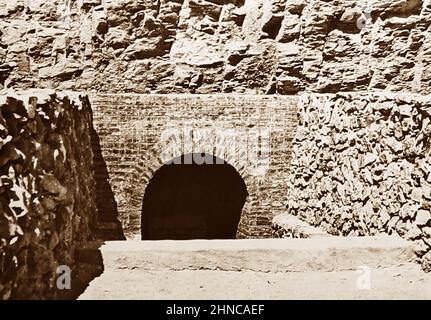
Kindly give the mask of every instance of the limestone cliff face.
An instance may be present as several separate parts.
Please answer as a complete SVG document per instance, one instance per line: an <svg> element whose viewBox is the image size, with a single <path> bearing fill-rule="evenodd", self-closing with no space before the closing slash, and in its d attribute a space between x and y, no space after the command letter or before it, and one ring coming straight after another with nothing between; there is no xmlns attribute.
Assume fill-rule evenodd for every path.
<svg viewBox="0 0 431 320"><path fill-rule="evenodd" d="M222 92L295 94L301 91L326 93L385 89L427 94L431 92L431 2L427 0L370 0L364 5L362 1L340 0L324 1L282 0L47 0L0 0L0 87L41 87L108 92L131 92L146 93L193 92L197 93Z"/></svg>

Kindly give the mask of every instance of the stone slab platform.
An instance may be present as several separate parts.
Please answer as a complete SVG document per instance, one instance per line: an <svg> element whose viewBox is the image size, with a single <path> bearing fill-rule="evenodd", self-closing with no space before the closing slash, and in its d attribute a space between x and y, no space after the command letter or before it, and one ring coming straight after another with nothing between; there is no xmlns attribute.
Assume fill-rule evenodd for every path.
<svg viewBox="0 0 431 320"><path fill-rule="evenodd" d="M412 262L415 256L411 243L394 236L381 236L377 237L331 237L300 239L272 239L258 240L254 239L240 240L201 240L179 241L108 241L99 247L102 257L105 270L122 268L148 270L212 270L235 271L280 272L328 271L341 270L356 270L362 266L376 267L395 266ZM94 247L83 250L82 257L92 257L91 253L100 246L95 243Z"/></svg>

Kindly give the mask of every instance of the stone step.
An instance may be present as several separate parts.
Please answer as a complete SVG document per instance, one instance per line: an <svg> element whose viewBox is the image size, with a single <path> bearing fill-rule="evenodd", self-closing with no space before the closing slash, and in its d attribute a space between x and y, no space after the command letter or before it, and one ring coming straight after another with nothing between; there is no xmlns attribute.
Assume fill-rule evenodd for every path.
<svg viewBox="0 0 431 320"><path fill-rule="evenodd" d="M218 240L162 241L108 241L102 244L95 243L91 246L81 250L86 253L80 256L91 259L91 251L100 250L105 270L133 269L150 270L213 270L236 271L281 272L332 271L345 270L357 270L363 266L374 267L380 267L397 266L414 261L415 257L412 243L395 236L359 237L335 237L329 237L298 239L270 239Z"/></svg>

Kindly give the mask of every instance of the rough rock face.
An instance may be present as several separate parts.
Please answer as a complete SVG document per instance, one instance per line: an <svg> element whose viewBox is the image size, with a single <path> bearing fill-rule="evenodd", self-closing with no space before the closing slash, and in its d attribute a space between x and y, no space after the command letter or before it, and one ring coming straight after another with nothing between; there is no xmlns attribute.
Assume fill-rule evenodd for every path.
<svg viewBox="0 0 431 320"><path fill-rule="evenodd" d="M93 157L89 131L92 119L87 96L78 95L67 95L44 91L31 91L20 94L10 93L0 95L0 299L41 299L56 297L57 266L66 265L73 269L75 247L91 238L90 230L95 221L96 209L94 196L95 188L92 165Z"/></svg>
<svg viewBox="0 0 431 320"><path fill-rule="evenodd" d="M420 258L429 252L423 259L424 270L430 270L431 226L431 97L397 94L343 94L324 96L306 94L301 97L299 105L299 124L293 146L290 178L288 182L288 212L324 229L332 234L349 236L374 235L381 233L397 233L403 237L416 242L416 252Z"/></svg>
<svg viewBox="0 0 431 320"><path fill-rule="evenodd" d="M328 93L373 89L404 90L419 93L431 93L431 2L427 0L371 0L366 8L361 1L345 0L324 1L284 0L51 0L0 0L0 87L42 87L109 92L165 93L170 92L236 92L294 94L300 91Z"/></svg>

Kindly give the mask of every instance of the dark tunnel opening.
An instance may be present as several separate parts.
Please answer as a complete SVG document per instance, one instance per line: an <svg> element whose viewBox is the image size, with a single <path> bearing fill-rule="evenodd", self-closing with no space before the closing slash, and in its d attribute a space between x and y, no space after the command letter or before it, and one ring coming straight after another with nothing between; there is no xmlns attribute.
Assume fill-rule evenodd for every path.
<svg viewBox="0 0 431 320"><path fill-rule="evenodd" d="M166 239L177 240L200 239L235 239L242 210L248 194L246 186L242 178L235 168L225 162L221 159L207 154L189 154L173 159L170 163L163 166L158 170L150 181L146 189L142 207L141 228L142 240L162 240ZM202 163L202 155L207 160Z"/></svg>

